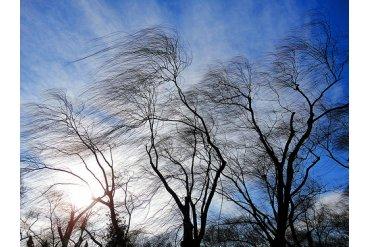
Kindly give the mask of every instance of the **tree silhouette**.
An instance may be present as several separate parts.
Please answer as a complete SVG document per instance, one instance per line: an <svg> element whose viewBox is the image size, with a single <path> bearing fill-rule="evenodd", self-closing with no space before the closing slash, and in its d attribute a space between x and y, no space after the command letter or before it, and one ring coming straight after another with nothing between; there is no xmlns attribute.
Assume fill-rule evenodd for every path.
<svg viewBox="0 0 370 247"><path fill-rule="evenodd" d="M176 33L172 31L157 27L145 29L123 38L117 42L113 42L107 49L98 52L93 56L99 56L105 60L101 68L105 76L93 88L93 93L94 102L111 114L110 121L115 121L116 126L106 134L111 136L119 135L121 129L134 128L139 128L150 132L144 140L148 143L145 147L149 165L175 203L183 220L183 237L182 246L199 246L205 233L208 212L222 172L227 164L214 137L213 130L214 125L212 117L198 108L195 95L182 89L182 74L190 64L190 58Z"/></svg>
<svg viewBox="0 0 370 247"><path fill-rule="evenodd" d="M22 154L21 160L24 165L22 169L24 173L31 175L36 172L51 171L68 175L76 183L66 183L86 186L91 190L99 189L100 195L91 199L91 204L86 208L91 209L97 202L109 208L109 214L118 246L125 246L126 236L130 228L129 224L124 232L119 224L117 213L117 202L114 195L119 190L124 193L124 209L130 222L132 211L143 203L128 190L128 183L135 179L123 174L115 168L113 151L114 147L113 140L106 136L100 134L103 124L93 113L86 109L84 104L79 104L69 99L64 91L58 90L49 90L49 102L42 104L29 104L26 109L31 121L25 125L24 131L28 142L28 151ZM83 214L76 216L72 210L69 223L65 231L57 230L63 246L67 245L71 234L77 221L81 218ZM58 185L62 186L65 183L53 183L44 191L48 191ZM76 166L82 168L76 170ZM89 211L84 209L83 213Z"/></svg>
<svg viewBox="0 0 370 247"><path fill-rule="evenodd" d="M224 115L224 126L228 126L230 149L229 165L223 174L230 181L223 194L254 218L254 223L271 246L286 246L290 244L299 245L294 236L299 205L316 192L308 186L310 172L320 163L322 150L329 151L335 160L334 149L325 146L331 137L317 138L326 132L334 135L332 122L339 122L331 116L336 113L348 110L348 99L344 98L334 99L333 94L343 85L345 68L348 61L347 51L333 35L328 24L322 21L314 21L300 30L301 36L296 33L283 40L266 64L254 67L248 60L238 57L225 64L217 65L209 71L200 87L204 88L205 102L211 101L210 109L216 109L215 114ZM285 236L288 228L292 233L292 239L288 240ZM316 35L305 37L306 28Z"/></svg>

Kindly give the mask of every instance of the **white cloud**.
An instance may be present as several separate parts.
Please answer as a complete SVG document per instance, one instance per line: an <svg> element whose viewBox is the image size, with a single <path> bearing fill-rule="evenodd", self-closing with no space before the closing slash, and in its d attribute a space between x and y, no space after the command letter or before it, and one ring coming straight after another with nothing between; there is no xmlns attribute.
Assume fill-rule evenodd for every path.
<svg viewBox="0 0 370 247"><path fill-rule="evenodd" d="M215 2L198 1L179 3L178 9L152 1L139 2L135 1L127 1L110 5L102 1L83 1L38 3L22 1L22 48L22 100L37 98L42 90L52 87L62 87L76 91L80 90L81 85L88 83L91 79L89 75L97 65L92 59L72 64L67 63L82 57L95 45L91 40L117 31L122 31L127 33L146 27L156 25L162 25L176 28L185 41L189 43L193 56L193 65L185 77L192 83L198 79L208 64L218 60L224 60L240 54L255 57L266 52L272 47L273 41L281 37L291 25L299 22L300 14L294 2L287 2L283 4L249 1L240 1L230 4Z"/></svg>

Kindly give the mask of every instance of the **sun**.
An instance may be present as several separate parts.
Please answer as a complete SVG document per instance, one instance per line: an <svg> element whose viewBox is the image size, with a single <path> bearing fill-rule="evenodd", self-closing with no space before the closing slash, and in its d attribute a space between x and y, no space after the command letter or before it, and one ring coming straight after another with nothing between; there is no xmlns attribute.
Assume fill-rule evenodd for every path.
<svg viewBox="0 0 370 247"><path fill-rule="evenodd" d="M68 194L71 204L78 208L83 208L88 206L92 203L93 199L93 193L85 186L74 186L68 190Z"/></svg>

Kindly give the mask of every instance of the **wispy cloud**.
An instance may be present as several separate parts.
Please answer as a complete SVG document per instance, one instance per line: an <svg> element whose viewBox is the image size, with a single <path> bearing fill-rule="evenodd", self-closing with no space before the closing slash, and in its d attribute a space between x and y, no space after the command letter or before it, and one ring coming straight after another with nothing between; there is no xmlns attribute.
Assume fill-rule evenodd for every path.
<svg viewBox="0 0 370 247"><path fill-rule="evenodd" d="M237 1L115 1L82 1L60 1L54 2L22 1L21 19L21 93L23 101L36 100L42 90L52 87L62 87L76 92L91 79L88 74L97 66L92 60L71 64L69 62L86 55L92 45L91 40L113 32L120 31L128 33L141 28L156 25L162 25L176 28L185 41L189 43L193 56L193 65L188 78L194 81L206 65L217 60L223 60L241 54L251 57L257 57L270 50L274 42L283 36L289 28L304 21L302 17L308 10L317 6L316 2L312 1L303 5L294 1L251 1L247 0Z"/></svg>

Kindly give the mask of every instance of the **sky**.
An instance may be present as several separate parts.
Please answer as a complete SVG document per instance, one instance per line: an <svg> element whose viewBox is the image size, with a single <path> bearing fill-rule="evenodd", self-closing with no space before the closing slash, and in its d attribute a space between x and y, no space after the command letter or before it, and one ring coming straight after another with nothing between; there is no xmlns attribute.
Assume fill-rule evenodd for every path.
<svg viewBox="0 0 370 247"><path fill-rule="evenodd" d="M287 31L307 21L309 11L318 10L327 16L334 27L348 32L348 3L344 0L331 0L323 1L319 0L303 1L286 0L268 1L234 0L222 1L154 1L150 0L144 1L103 1L91 0L61 1L21 0L21 102L38 99L42 91L51 87L64 88L71 92L78 92L82 86L92 81L91 75L96 65L91 60L75 63L70 63L88 54L96 44L95 39L115 32L131 33L142 28L158 25L175 28L189 46L193 56L192 71L195 77L203 71L208 64L216 61L229 59L237 55L244 55L252 59L261 56L272 49L274 43L286 35Z"/></svg>
<svg viewBox="0 0 370 247"><path fill-rule="evenodd" d="M43 91L50 88L61 88L66 89L73 95L78 95L83 87L89 84L93 79L92 75L97 65L92 60L74 61L87 55L95 48L97 38L116 32L132 33L142 28L159 25L176 29L182 38L189 46L192 54L193 60L191 68L193 80L200 76L210 63L221 60L226 60L238 55L242 55L253 59L263 56L273 48L274 43L285 36L289 30L302 24L307 20L310 11L314 10L322 12L327 17L334 28L348 33L348 2L344 0L278 0L274 1L268 0L180 1L161 0L133 1L117 1L77 0L61 1L21 0L21 102L38 101ZM316 174L326 178L329 184L333 181L347 181L348 173L342 168L336 167L328 163Z"/></svg>

